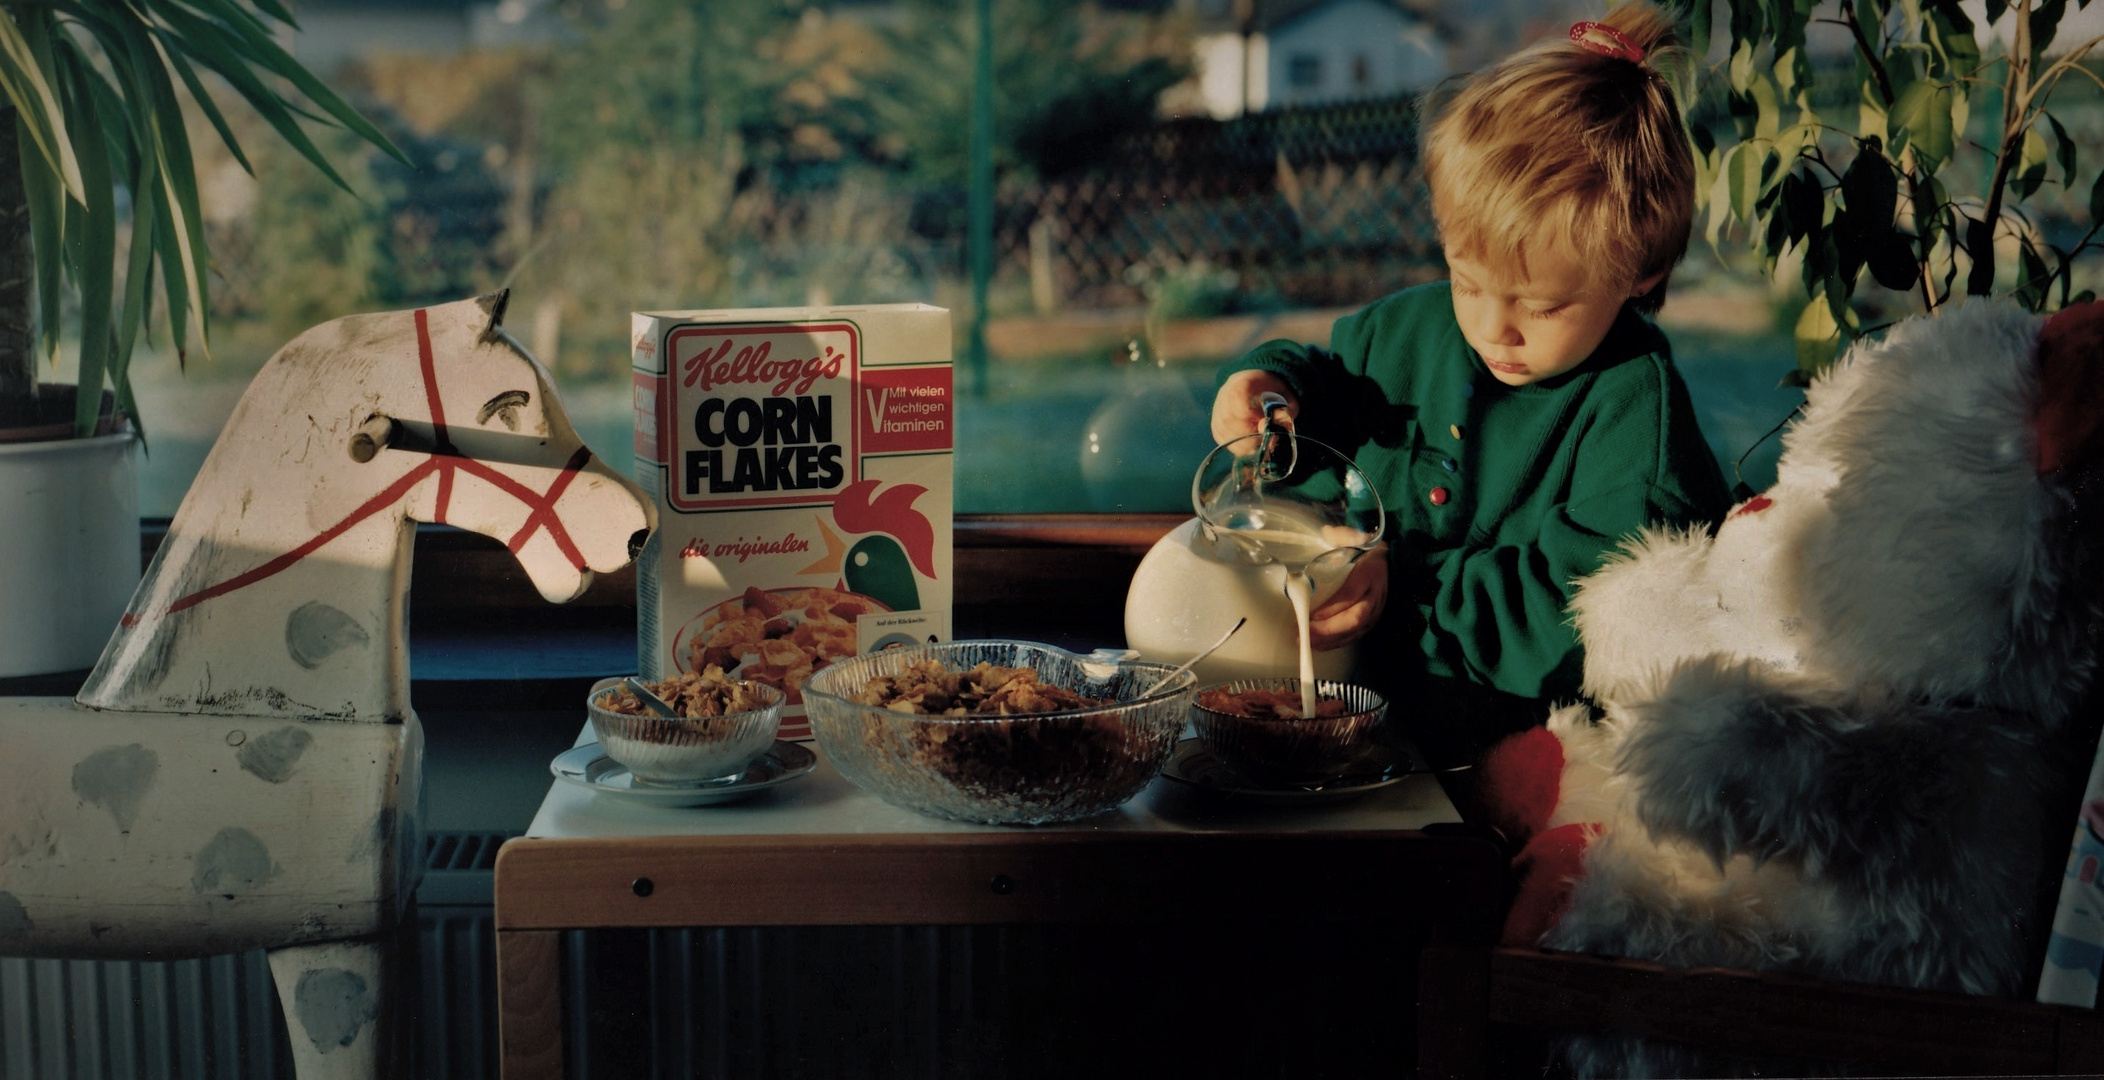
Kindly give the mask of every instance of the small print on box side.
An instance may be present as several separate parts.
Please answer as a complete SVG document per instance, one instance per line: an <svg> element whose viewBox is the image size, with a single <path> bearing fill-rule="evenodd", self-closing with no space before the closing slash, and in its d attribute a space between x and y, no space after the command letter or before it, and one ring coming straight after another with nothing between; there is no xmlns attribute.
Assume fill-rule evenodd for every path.
<svg viewBox="0 0 2104 1080"><path fill-rule="evenodd" d="M633 317L636 479L658 500L660 527L638 561L639 671L650 680L716 665L729 674L782 687L788 693L781 738L809 738L800 689L804 677L840 658L895 645L948 640L951 616L954 412L949 313L926 304L640 313Z"/></svg>

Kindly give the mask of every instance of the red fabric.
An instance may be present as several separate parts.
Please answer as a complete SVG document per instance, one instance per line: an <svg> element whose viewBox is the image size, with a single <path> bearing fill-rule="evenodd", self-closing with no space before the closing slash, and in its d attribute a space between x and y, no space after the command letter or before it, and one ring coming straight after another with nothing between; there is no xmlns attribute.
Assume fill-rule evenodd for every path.
<svg viewBox="0 0 2104 1080"><path fill-rule="evenodd" d="M2073 465L2096 466L2104 456L2104 302L2091 302L2066 308L2048 320L2041 330L2037 345L2040 390L2034 425L2038 472L2045 475Z"/></svg>
<svg viewBox="0 0 2104 1080"><path fill-rule="evenodd" d="M1546 728L1532 728L1503 739L1489 750L1479 768L1478 794L1491 823L1522 847L1511 863L1517 888L1501 940L1508 945L1534 945L1563 916L1577 880L1584 874L1583 857L1590 840L1600 832L1596 824L1573 823L1551 828L1547 826L1560 798L1565 757L1561 741Z"/></svg>
<svg viewBox="0 0 2104 1080"><path fill-rule="evenodd" d="M1570 823L1535 834L1512 863L1518 887L1501 936L1503 945L1534 946L1559 921L1568 906L1575 884L1584 875L1583 855L1592 838L1598 834L1599 826L1587 823Z"/></svg>
<svg viewBox="0 0 2104 1080"><path fill-rule="evenodd" d="M1755 495L1730 513L1730 517L1735 518L1760 512L1770 508L1773 504L1772 498L1766 495Z"/></svg>
<svg viewBox="0 0 2104 1080"><path fill-rule="evenodd" d="M1558 802L1565 759L1561 741L1544 727L1534 727L1504 738L1487 752L1479 768L1478 794L1492 823L1516 844L1524 844L1547 823Z"/></svg>

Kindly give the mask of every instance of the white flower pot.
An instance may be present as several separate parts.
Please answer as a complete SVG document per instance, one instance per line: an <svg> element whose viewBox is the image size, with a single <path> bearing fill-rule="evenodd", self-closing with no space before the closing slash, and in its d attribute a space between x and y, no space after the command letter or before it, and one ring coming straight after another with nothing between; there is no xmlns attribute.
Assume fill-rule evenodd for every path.
<svg viewBox="0 0 2104 1080"><path fill-rule="evenodd" d="M128 431L94 438L0 443L0 677L70 672L94 666L141 577L135 434Z"/></svg>

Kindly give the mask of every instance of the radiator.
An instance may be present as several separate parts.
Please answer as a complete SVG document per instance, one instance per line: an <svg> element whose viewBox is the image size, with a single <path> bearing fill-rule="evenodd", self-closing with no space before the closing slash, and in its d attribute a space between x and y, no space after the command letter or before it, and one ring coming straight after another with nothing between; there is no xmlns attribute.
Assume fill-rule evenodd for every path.
<svg viewBox="0 0 2104 1080"><path fill-rule="evenodd" d="M75 961L0 958L0 1080L293 1080L282 1012L264 952L253 952L173 962ZM425 876L418 893L418 1000L412 1056L415 1076L429 1080L493 1080L497 1074L491 869L505 834L435 833L427 838Z"/></svg>
<svg viewBox="0 0 2104 1080"><path fill-rule="evenodd" d="M1018 1080L1192 1076L1297 1079L1405 1074L1414 1056L1415 944L1409 929L1374 935L1333 925L1270 931L1154 924L1141 926L821 927L572 932L564 947L566 1074L586 1080L795 1080Z"/></svg>
<svg viewBox="0 0 2104 1080"><path fill-rule="evenodd" d="M985 1057L972 1048L972 966L991 930L912 928L739 929L572 933L566 942L565 1007L569 1075L579 1077L972 1076L961 1064ZM175 962L71 961L0 958L0 1080L293 1080L282 1014L264 953L255 952ZM498 1072L491 871L504 834L440 833L428 836L425 875L417 896L419 993L412 1056L419 1080L495 1080Z"/></svg>

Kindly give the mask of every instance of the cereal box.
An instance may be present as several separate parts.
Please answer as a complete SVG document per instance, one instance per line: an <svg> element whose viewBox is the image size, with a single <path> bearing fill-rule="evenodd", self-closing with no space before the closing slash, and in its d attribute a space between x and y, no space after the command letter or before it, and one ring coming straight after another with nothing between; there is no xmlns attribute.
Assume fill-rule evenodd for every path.
<svg viewBox="0 0 2104 1080"><path fill-rule="evenodd" d="M809 738L799 687L803 677L837 659L897 643L948 640L952 595L953 394L949 313L940 307L892 305L636 313L632 323L637 481L658 500L659 529L638 561L639 671L648 680L715 665L738 677L768 682L788 690L782 738Z"/></svg>

